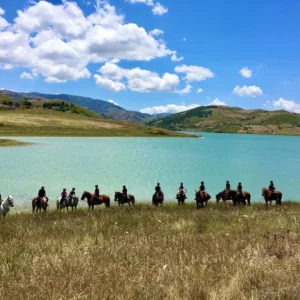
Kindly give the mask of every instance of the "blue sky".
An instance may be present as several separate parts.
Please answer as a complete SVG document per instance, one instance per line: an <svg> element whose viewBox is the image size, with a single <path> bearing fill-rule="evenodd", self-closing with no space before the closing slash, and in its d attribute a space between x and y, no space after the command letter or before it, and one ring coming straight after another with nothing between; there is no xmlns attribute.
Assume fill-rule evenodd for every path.
<svg viewBox="0 0 300 300"><path fill-rule="evenodd" d="M243 1L235 0L176 1L166 0L101 0L53 1L1 0L0 9L0 87L20 91L34 91L50 93L65 93L81 95L106 100L111 100L128 109L152 113L159 112L175 112L201 105L217 104L251 108L283 109L300 113L300 60L299 19L300 2L292 0L247 0Z"/></svg>

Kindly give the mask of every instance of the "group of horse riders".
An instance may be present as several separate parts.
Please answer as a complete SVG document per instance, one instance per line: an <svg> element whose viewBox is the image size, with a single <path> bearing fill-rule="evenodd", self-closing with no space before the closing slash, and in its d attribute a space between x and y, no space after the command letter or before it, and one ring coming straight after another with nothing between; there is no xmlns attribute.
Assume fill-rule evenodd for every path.
<svg viewBox="0 0 300 300"><path fill-rule="evenodd" d="M60 202L61 204L68 199L71 199L76 196L75 193L75 188L73 187L69 194L67 193L66 188L64 188L61 194ZM43 185L40 190L38 192L38 196L36 199L37 204L39 204L42 198L46 197L46 198L48 202L48 199L46 195L45 187ZM164 195L161 188L160 183L157 183L153 197L153 199L156 197L161 197L163 200L164 196ZM176 194L176 198L177 200L179 196L183 196L186 200L186 193L184 192L188 191L184 188L183 183L180 183L180 184L177 195ZM243 198L243 188L241 182L239 182L237 187L237 191L241 198L242 196ZM96 199L100 199L100 190L98 186L99 185L95 185L95 189L94 196ZM231 190L231 186L229 181L226 181L226 186L224 190L224 191L227 196L230 190ZM124 185L122 190L123 198L123 199L127 199L128 197L127 189L125 185ZM206 194L206 190L204 182L202 181L199 188L200 192ZM268 188L269 191L273 192L275 191L275 187L273 181L270 181L270 184ZM0 196L0 205L1 203L1 194Z"/></svg>

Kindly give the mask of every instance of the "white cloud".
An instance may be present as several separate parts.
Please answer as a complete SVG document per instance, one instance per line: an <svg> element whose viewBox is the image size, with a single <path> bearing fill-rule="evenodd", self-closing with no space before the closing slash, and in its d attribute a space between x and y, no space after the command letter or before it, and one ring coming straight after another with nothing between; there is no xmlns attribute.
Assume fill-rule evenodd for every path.
<svg viewBox="0 0 300 300"><path fill-rule="evenodd" d="M187 94L191 93L192 89L192 86L188 84L187 83L186 87L181 90L176 91L176 93L181 94L179 95Z"/></svg>
<svg viewBox="0 0 300 300"><path fill-rule="evenodd" d="M0 7L0 15L4 15L5 14L5 10Z"/></svg>
<svg viewBox="0 0 300 300"><path fill-rule="evenodd" d="M197 93L202 93L204 90L201 88L200 87L197 91Z"/></svg>
<svg viewBox="0 0 300 300"><path fill-rule="evenodd" d="M23 72L20 76L21 79L24 79L31 80L35 79L34 76L29 73L25 72Z"/></svg>
<svg viewBox="0 0 300 300"><path fill-rule="evenodd" d="M287 110L287 111L296 113L300 114L300 104L297 103L292 100L286 100L283 98L278 99L280 100L274 101L273 100L273 105L274 109L278 110L282 109Z"/></svg>
<svg viewBox="0 0 300 300"><path fill-rule="evenodd" d="M153 14L156 15L162 15L168 12L168 8L165 7L158 2L154 5L154 6L152 10Z"/></svg>
<svg viewBox="0 0 300 300"><path fill-rule="evenodd" d="M94 78L97 85L106 89L114 92L118 92L126 89L126 87L123 83L116 81L110 80L112 79L105 78L95 73Z"/></svg>
<svg viewBox="0 0 300 300"><path fill-rule="evenodd" d="M193 66L181 65L183 66L179 66L175 67L175 71L178 73L184 73L187 75L183 78L189 82L196 81L202 81L208 79L206 78L210 78L214 77L214 74L210 69L199 66Z"/></svg>
<svg viewBox="0 0 300 300"><path fill-rule="evenodd" d="M246 67L245 67L241 69L240 72L241 75L246 78L251 78L252 76L253 71L249 69Z"/></svg>
<svg viewBox="0 0 300 300"><path fill-rule="evenodd" d="M142 3L152 7L152 11L154 15L162 15L168 12L168 8L167 8L158 2L156 3L153 2L153 0L128 0L128 2L134 4L138 3Z"/></svg>
<svg viewBox="0 0 300 300"><path fill-rule="evenodd" d="M226 103L221 101L217 98L215 99L210 103L207 105L225 106L227 106Z"/></svg>
<svg viewBox="0 0 300 300"><path fill-rule="evenodd" d="M199 107L199 105L197 104L183 105L169 104L165 106L157 106L145 108L140 110L140 112L150 114L169 113L177 113Z"/></svg>
<svg viewBox="0 0 300 300"><path fill-rule="evenodd" d="M261 88L256 86L248 86L244 85L243 87L237 86L234 88L233 93L234 94L235 94L242 97L244 96L249 97L254 97L263 95L263 92Z"/></svg>
<svg viewBox="0 0 300 300"><path fill-rule="evenodd" d="M65 0L59 5L55 5L46 1L41 1L32 4L24 10L18 10L17 16L11 26L7 26L7 21L2 18L1 25L6 30L0 31L0 66L22 67L30 69L34 75L41 74L47 82L65 82L69 80L77 80L81 78L89 78L91 74L86 67L90 64L108 61L112 59L138 61L146 61L175 54L177 53L167 48L166 44L161 38L157 39L152 35L146 32L144 28L132 23L125 23L125 17L117 13L115 7L110 5L104 0L96 0L95 11L86 16L75 2Z"/></svg>
<svg viewBox="0 0 300 300"><path fill-rule="evenodd" d="M180 82L179 77L175 74L166 73L161 76L154 72L148 70L144 70L139 68L127 69L119 67L118 65L107 62L98 70L104 77L100 76L102 79L107 79L111 81L117 81L121 82L123 79L127 84L127 88L133 91L146 93L149 92L176 92L178 86ZM99 75L94 75L98 77Z"/></svg>
<svg viewBox="0 0 300 300"><path fill-rule="evenodd" d="M8 26L10 24L2 17L1 16L5 14L5 10L0 7L0 30L2 30Z"/></svg>
<svg viewBox="0 0 300 300"><path fill-rule="evenodd" d="M153 36L159 36L164 34L164 31L163 31L159 29L154 29L148 33Z"/></svg>
<svg viewBox="0 0 300 300"><path fill-rule="evenodd" d="M185 58L181 56L182 57L177 57L176 53L175 55L174 53L171 57L171 60L175 62L178 62L183 60Z"/></svg>
<svg viewBox="0 0 300 300"><path fill-rule="evenodd" d="M108 99L110 100L106 101L117 106L119 106L119 104L113 100L112 99Z"/></svg>

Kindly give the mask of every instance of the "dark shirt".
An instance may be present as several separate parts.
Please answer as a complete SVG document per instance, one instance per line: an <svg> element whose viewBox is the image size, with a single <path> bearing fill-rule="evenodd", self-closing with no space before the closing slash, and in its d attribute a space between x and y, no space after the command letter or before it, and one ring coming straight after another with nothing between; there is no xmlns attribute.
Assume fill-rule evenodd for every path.
<svg viewBox="0 0 300 300"><path fill-rule="evenodd" d="M230 190L230 184L226 184L226 190Z"/></svg>
<svg viewBox="0 0 300 300"><path fill-rule="evenodd" d="M69 197L71 197L75 196L75 191L71 191L69 194Z"/></svg>
<svg viewBox="0 0 300 300"><path fill-rule="evenodd" d="M205 189L205 188L204 184L201 184L200 186L200 190L202 193Z"/></svg>
<svg viewBox="0 0 300 300"><path fill-rule="evenodd" d="M96 188L95 191L95 195L97 196L101 195L100 194L99 188Z"/></svg>
<svg viewBox="0 0 300 300"><path fill-rule="evenodd" d="M274 184L270 184L269 186L269 190L272 191L276 190L275 189Z"/></svg>
<svg viewBox="0 0 300 300"><path fill-rule="evenodd" d="M38 196L42 198L46 196L46 191L42 189L40 189L38 193Z"/></svg>
<svg viewBox="0 0 300 300"><path fill-rule="evenodd" d="M123 188L122 192L124 196L125 194L127 197L127 188Z"/></svg>
<svg viewBox="0 0 300 300"><path fill-rule="evenodd" d="M156 186L155 189L156 192L160 192L161 191L161 187L160 186Z"/></svg>
<svg viewBox="0 0 300 300"><path fill-rule="evenodd" d="M237 190L240 192L242 192L242 185L238 185Z"/></svg>

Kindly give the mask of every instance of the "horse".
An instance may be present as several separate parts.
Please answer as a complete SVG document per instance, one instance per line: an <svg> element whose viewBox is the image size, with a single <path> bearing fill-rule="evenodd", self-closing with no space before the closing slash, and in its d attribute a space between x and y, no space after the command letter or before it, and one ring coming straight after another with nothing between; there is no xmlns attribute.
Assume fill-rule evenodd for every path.
<svg viewBox="0 0 300 300"><path fill-rule="evenodd" d="M235 190L231 190L226 193L226 191L223 191L219 193L216 195L216 198L217 204L222 198L223 202L230 200L232 200L235 207L236 203L240 203L242 202L245 206L247 200L248 205L251 205L251 195L249 192L245 191L242 193L243 197L239 197L242 196Z"/></svg>
<svg viewBox="0 0 300 300"><path fill-rule="evenodd" d="M71 207L73 212L74 207L76 210L77 208L77 207L79 199L78 197L69 197L66 199L61 203L61 198L58 198L57 201L57 210L61 210L65 208L67 208L67 212L68 210L68 208Z"/></svg>
<svg viewBox="0 0 300 300"><path fill-rule="evenodd" d="M1 214L4 218L7 215L10 210L11 207L14 207L14 200L12 195L9 195L7 198L0 203L0 216Z"/></svg>
<svg viewBox="0 0 300 300"><path fill-rule="evenodd" d="M283 194L279 191L275 191L273 192L269 190L266 188L262 188L262 197L263 195L267 206L269 201L271 205L273 200L277 201L276 202L276 205L281 205L282 195Z"/></svg>
<svg viewBox="0 0 300 300"><path fill-rule="evenodd" d="M163 192L157 192L153 195L152 200L152 204L156 206L158 206L160 204L162 206L164 200L164 196Z"/></svg>
<svg viewBox="0 0 300 300"><path fill-rule="evenodd" d="M176 199L177 197L178 203L178 205L180 205L184 204L185 200L186 198L187 200L186 193L183 191L178 193Z"/></svg>
<svg viewBox="0 0 300 300"><path fill-rule="evenodd" d="M37 211L41 212L42 208L45 213L46 213L46 212L48 205L48 197L45 197L41 198L39 204L37 204L37 197L35 197L34 199L33 197L32 204L32 210L33 214L35 212L39 212Z"/></svg>
<svg viewBox="0 0 300 300"><path fill-rule="evenodd" d="M89 209L92 208L93 211L95 205L100 205L104 203L106 208L110 207L110 197L107 195L100 195L100 198L95 197L95 195L90 193L91 192L85 191L84 191L81 197L81 200L84 200L86 197Z"/></svg>
<svg viewBox="0 0 300 300"><path fill-rule="evenodd" d="M198 209L202 207L204 207L204 202L206 207L208 205L208 201L212 198L211 197L207 192L201 192L200 190L196 190L195 193L196 206L197 208Z"/></svg>
<svg viewBox="0 0 300 300"><path fill-rule="evenodd" d="M119 206L122 205L122 206L127 203L130 205L132 204L133 206L135 203L135 197L133 195L129 194L128 194L126 199L124 199L123 194L124 193L119 192L115 192L115 195L114 200L117 201Z"/></svg>

